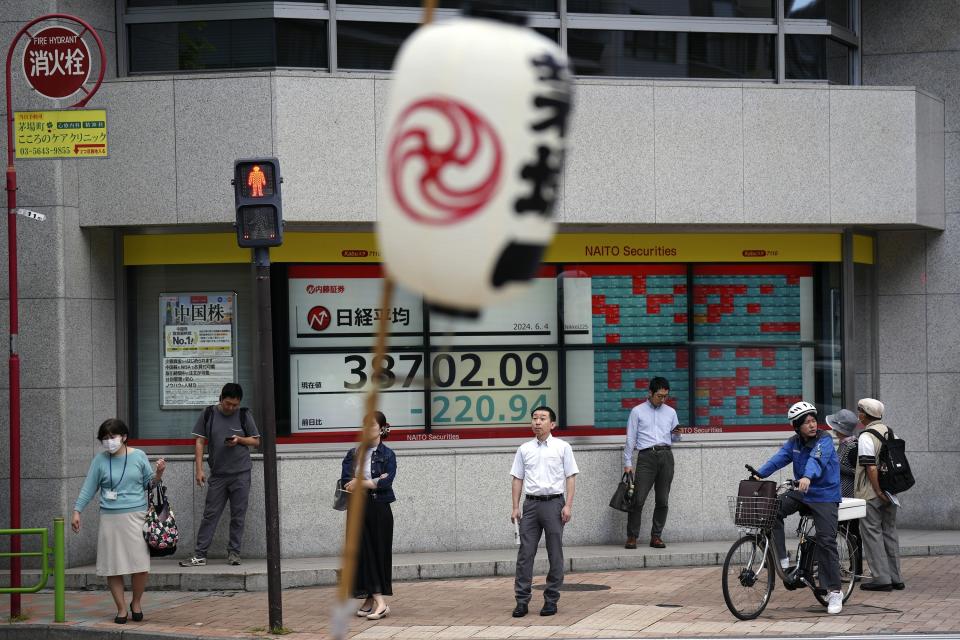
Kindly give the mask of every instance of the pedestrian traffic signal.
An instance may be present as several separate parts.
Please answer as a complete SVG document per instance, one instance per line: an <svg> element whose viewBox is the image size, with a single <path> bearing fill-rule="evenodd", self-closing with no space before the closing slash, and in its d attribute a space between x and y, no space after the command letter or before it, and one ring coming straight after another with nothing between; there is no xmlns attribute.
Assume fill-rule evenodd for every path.
<svg viewBox="0 0 960 640"><path fill-rule="evenodd" d="M240 247L264 247L279 246L282 242L282 232L283 228L281 198L281 182L279 163L276 158L236 160L233 183L235 191L237 241Z"/></svg>

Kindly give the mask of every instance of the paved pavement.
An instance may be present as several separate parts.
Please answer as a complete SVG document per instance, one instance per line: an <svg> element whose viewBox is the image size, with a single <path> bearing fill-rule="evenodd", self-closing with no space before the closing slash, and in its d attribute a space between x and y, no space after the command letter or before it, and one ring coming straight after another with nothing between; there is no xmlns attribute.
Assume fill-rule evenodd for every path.
<svg viewBox="0 0 960 640"><path fill-rule="evenodd" d="M699 542L674 542L669 540L667 549L652 549L642 544L637 550L625 550L621 545L565 546L566 569L574 572L653 568L662 567L722 565L731 540ZM428 553L394 553L394 580L408 580L463 577L512 576L515 571L516 547L503 549ZM223 560L211 559L207 567L184 569L178 566L176 558L153 560L149 585L150 589L177 589L189 591L218 590L265 591L267 587L266 560L247 560L239 567L228 566ZM340 558L334 557L284 559L282 566L282 584L284 588L335 585ZM901 555L905 556L960 555L960 530L900 530ZM70 568L67 573L67 587L71 589L105 588L105 579L96 576L94 565ZM545 553L541 550L534 571L545 572L547 564Z"/></svg>
<svg viewBox="0 0 960 640"><path fill-rule="evenodd" d="M538 617L540 591L536 591L530 616L513 620L512 578L508 576L395 582L390 616L377 622L352 617L348 634L353 640L418 639L582 638L687 637L723 637L897 633L939 633L960 631L960 556L907 557L902 563L907 589L901 592L873 593L856 590L840 615L827 616L807 589L789 592L778 586L766 611L756 621L738 621L726 610L720 589L720 570L715 566L568 573L558 616ZM110 595L102 591L70 591L67 604L70 629L65 636L46 635L39 623L49 623L52 615L52 594L24 595L24 608L31 620L0 628L0 638L86 637L88 632L123 632L122 638L251 638L266 635L267 605L265 593L234 591L183 592L153 591L144 596L145 622L114 625ZM284 622L298 640L326 639L334 587L293 588L283 592ZM542 586L542 574L534 582Z"/></svg>

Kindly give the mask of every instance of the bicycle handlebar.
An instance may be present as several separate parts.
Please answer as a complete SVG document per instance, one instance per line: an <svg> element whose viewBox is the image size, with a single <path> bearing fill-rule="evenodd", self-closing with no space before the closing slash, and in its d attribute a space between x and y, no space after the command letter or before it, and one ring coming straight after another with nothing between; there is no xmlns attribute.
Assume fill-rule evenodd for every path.
<svg viewBox="0 0 960 640"><path fill-rule="evenodd" d="M797 487L798 483L795 479L786 479L779 487L789 489L794 489ZM760 477L759 474L755 468L748 464L743 465L747 471L751 474L751 478L756 477Z"/></svg>

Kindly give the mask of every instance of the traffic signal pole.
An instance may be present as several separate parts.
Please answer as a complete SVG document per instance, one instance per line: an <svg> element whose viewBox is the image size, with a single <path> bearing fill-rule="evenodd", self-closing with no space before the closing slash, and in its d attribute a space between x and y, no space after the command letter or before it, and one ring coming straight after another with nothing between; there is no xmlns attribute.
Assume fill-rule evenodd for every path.
<svg viewBox="0 0 960 640"><path fill-rule="evenodd" d="M276 632L282 629L281 563L276 440L276 422L274 388L272 318L269 247L258 247L253 250L256 275L256 305L258 310L260 374L262 391L259 395L264 423L261 437L264 471L268 596L268 614L270 631Z"/></svg>
<svg viewBox="0 0 960 640"><path fill-rule="evenodd" d="M254 303L258 313L258 348L260 383L259 399L262 407L263 426L261 438L264 472L269 630L274 633L283 632L281 582L281 561L276 438L276 422L273 356L272 317L269 247L282 244L283 233L280 166L277 158L256 158L235 161L232 183L234 187L236 214L235 224L238 246L253 249L256 282Z"/></svg>

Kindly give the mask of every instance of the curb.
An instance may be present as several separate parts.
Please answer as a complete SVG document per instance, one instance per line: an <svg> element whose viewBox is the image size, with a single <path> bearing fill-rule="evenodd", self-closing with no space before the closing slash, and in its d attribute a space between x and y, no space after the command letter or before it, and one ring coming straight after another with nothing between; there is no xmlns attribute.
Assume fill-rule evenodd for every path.
<svg viewBox="0 0 960 640"><path fill-rule="evenodd" d="M721 566L728 550L666 553L624 552L612 550L607 554L577 554L575 547L565 558L565 571L573 572L609 571L692 566ZM461 562L429 561L406 563L402 560L394 564L393 579L401 581L508 576L515 575L516 560L513 550L506 550L501 557ZM268 590L266 569L257 569L246 572L227 573L151 572L147 589L178 591L239 591L262 592ZM319 586L335 586L338 582L339 569L334 568L285 568L280 576L282 589ZM67 571L65 587L69 590L106 590L106 580L90 572ZM909 545L900 547L900 557L960 555L960 545ZM546 572L549 567L545 553L538 553L534 566L534 573ZM295 565L297 559L288 559L288 566ZM24 572L25 580L30 578L29 572Z"/></svg>
<svg viewBox="0 0 960 640"><path fill-rule="evenodd" d="M47 625L15 623L0 627L0 640L209 640L209 636L195 635L173 634L132 630L120 630L96 629L67 624L60 625L56 624ZM246 635L234 637L250 637Z"/></svg>

